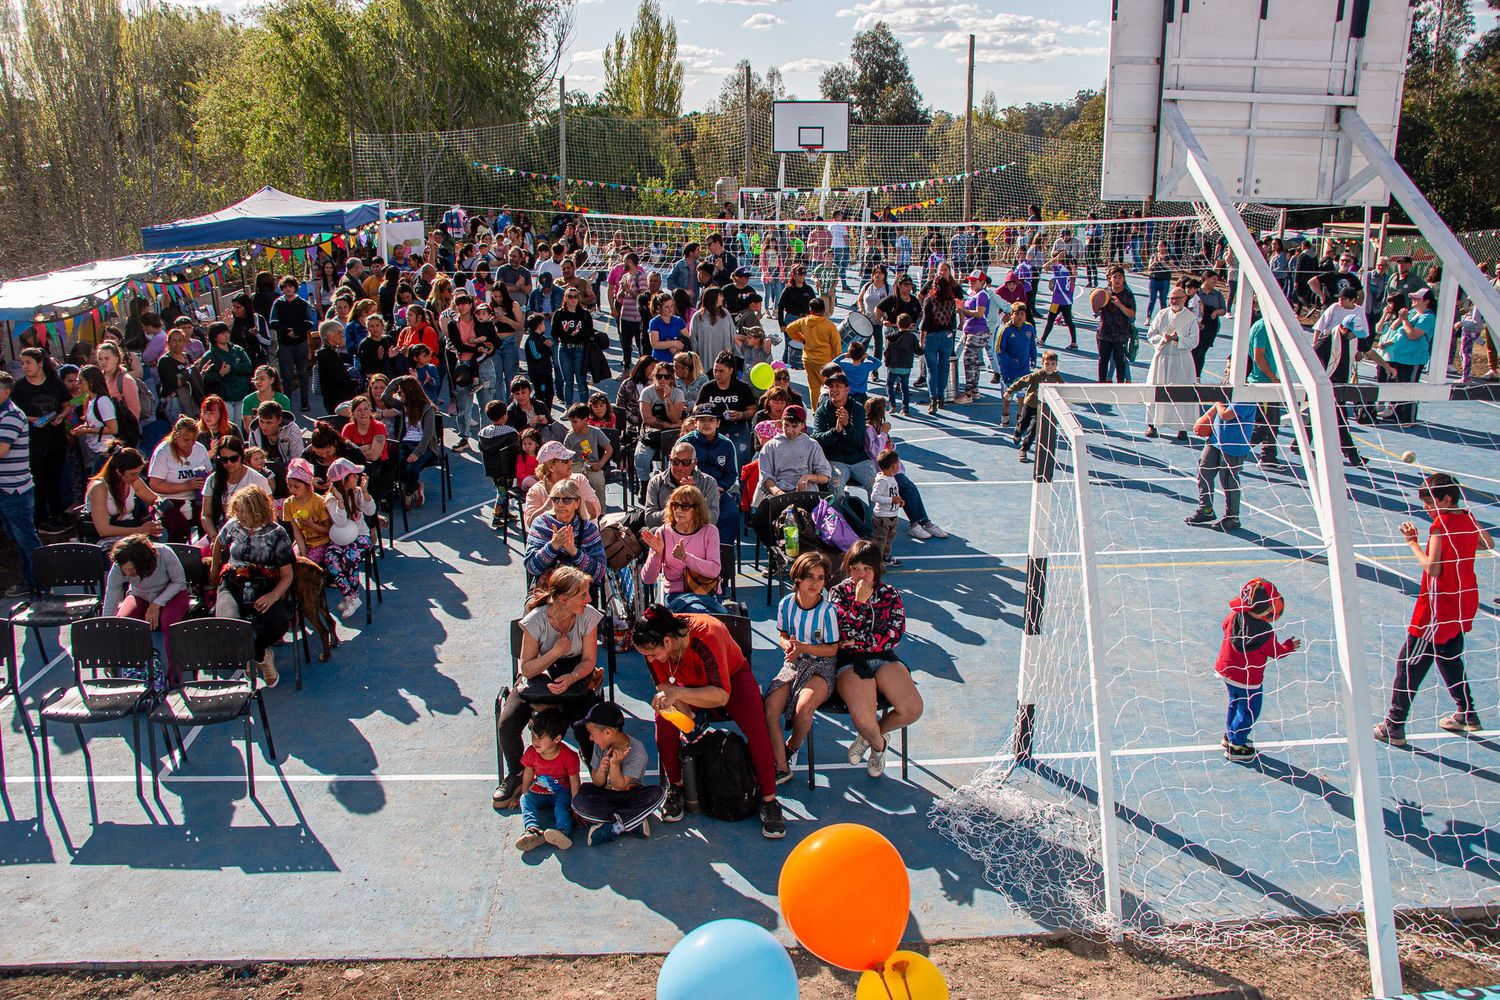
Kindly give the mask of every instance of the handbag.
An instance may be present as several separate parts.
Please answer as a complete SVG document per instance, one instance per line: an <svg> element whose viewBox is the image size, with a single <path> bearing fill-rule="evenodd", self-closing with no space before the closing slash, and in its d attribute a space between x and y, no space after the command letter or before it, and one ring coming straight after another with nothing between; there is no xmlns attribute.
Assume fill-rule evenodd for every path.
<svg viewBox="0 0 1500 1000"><path fill-rule="evenodd" d="M702 575L689 568L685 568L683 576L684 585L690 592L696 595L706 595L716 593L719 586L719 578Z"/></svg>

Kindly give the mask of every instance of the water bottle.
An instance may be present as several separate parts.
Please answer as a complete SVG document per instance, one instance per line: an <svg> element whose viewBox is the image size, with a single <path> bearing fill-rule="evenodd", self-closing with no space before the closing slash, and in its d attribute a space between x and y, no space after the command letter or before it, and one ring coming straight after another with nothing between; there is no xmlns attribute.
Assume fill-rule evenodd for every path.
<svg viewBox="0 0 1500 1000"><path fill-rule="evenodd" d="M799 531L795 523L789 522L783 526L783 539L785 552L788 557L796 557L800 551Z"/></svg>

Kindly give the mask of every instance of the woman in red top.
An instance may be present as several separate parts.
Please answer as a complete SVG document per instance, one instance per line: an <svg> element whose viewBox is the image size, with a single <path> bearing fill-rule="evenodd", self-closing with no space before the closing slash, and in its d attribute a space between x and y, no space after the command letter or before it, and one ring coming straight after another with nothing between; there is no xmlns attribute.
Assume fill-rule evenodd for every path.
<svg viewBox="0 0 1500 1000"><path fill-rule="evenodd" d="M785 825L775 791L775 768L760 690L745 655L724 623L708 614L675 614L663 605L654 605L633 625L633 642L648 664L657 692L651 704L655 710L656 740L661 769L668 782L668 792L661 814L665 822L681 821L684 809L680 755L682 731L661 713L672 710L690 717L720 709L740 728L748 743L762 799L760 810L763 836L775 840L785 836Z"/></svg>
<svg viewBox="0 0 1500 1000"><path fill-rule="evenodd" d="M1428 475L1417 492L1426 513L1432 520L1426 550L1419 544L1417 527L1409 521L1400 525L1401 534L1424 570L1406 641L1398 659L1391 704L1385 720L1374 728L1375 739L1397 746L1406 746L1405 726L1415 694L1435 660L1458 710L1438 721L1439 728L1456 733L1476 732L1481 726L1462 664L1464 634L1471 630L1480 599L1474 568L1476 552L1491 550L1495 545L1489 533L1480 527L1470 511L1461 508L1462 494L1457 480L1446 472Z"/></svg>
<svg viewBox="0 0 1500 1000"><path fill-rule="evenodd" d="M367 462L384 462L387 458L387 443L388 431L384 423L374 418L373 404L369 396L354 397L350 404L350 418L341 431L342 436L360 449Z"/></svg>

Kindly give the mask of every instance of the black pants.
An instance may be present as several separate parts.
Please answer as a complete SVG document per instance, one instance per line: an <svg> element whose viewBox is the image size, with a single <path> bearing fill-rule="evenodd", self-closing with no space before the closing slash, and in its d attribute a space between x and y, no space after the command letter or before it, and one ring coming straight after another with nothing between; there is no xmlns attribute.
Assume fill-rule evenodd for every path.
<svg viewBox="0 0 1500 1000"><path fill-rule="evenodd" d="M1413 699L1425 678L1435 659L1440 673L1461 716L1472 717L1475 713L1474 704L1463 666L1464 633L1460 632L1445 642L1435 644L1429 639L1409 634L1398 658L1396 677L1393 685L1391 706L1387 715L1387 721L1403 726L1409 715Z"/></svg>
<svg viewBox="0 0 1500 1000"><path fill-rule="evenodd" d="M649 352L649 345L645 340L641 321L631 321L619 320L619 333L623 358L623 370L628 373L632 358L632 344L640 343L640 354L643 356Z"/></svg>
<svg viewBox="0 0 1500 1000"><path fill-rule="evenodd" d="M507 774L519 776L522 769L521 760L525 747L524 732L535 711L544 708L557 708L562 712L571 728L581 757L586 761L590 751L590 741L583 720L592 706L601 700L596 691L548 698L544 689L548 676L528 681L520 677L503 703L498 724L499 739ZM577 668L580 659L576 657L566 657L554 664L552 673L559 675Z"/></svg>
<svg viewBox="0 0 1500 1000"><path fill-rule="evenodd" d="M1277 433L1281 417L1281 407L1277 404L1266 403L1257 407L1255 428L1252 437L1252 443L1261 444L1260 456L1263 461L1274 461L1277 457Z"/></svg>
<svg viewBox="0 0 1500 1000"><path fill-rule="evenodd" d="M1392 362L1391 365L1397 370L1394 376L1387 375L1383 368L1378 371L1377 382L1384 384L1413 384L1418 382L1425 366ZM1395 418L1398 423L1404 424L1414 422L1417 414L1417 404L1413 402L1404 402L1395 405Z"/></svg>
<svg viewBox="0 0 1500 1000"><path fill-rule="evenodd" d="M1022 452L1027 452L1034 446L1038 433L1038 407L1022 405L1017 424L1012 440L1019 445Z"/></svg>
<svg viewBox="0 0 1500 1000"><path fill-rule="evenodd" d="M1197 377L1201 380L1206 361L1206 356L1209 350L1213 345L1217 337L1217 331L1212 332L1200 332L1199 342L1192 352Z"/></svg>
<svg viewBox="0 0 1500 1000"><path fill-rule="evenodd" d="M1049 314L1041 340L1044 345L1047 337L1050 333L1060 314L1070 333L1070 343L1076 343L1077 339L1076 327L1075 327L1071 304L1060 304L1055 312L1049 310Z"/></svg>
<svg viewBox="0 0 1500 1000"><path fill-rule="evenodd" d="M257 613L252 606L246 606L235 592L240 585L235 584L219 588L217 592L215 610L216 618L238 618L248 621L252 629L256 660L263 660L267 650L275 646L287 632L291 624L291 609L288 601L284 599L276 602L264 613Z"/></svg>
<svg viewBox="0 0 1500 1000"><path fill-rule="evenodd" d="M40 524L52 521L63 514L68 506L65 500L63 477L66 452L60 447L55 450L31 449L30 464L35 486L35 521Z"/></svg>
<svg viewBox="0 0 1500 1000"><path fill-rule="evenodd" d="M294 385L298 391L301 411L305 413L309 411L310 375L307 343L303 342L294 344L279 344L277 358L284 390L290 401Z"/></svg>
<svg viewBox="0 0 1500 1000"><path fill-rule="evenodd" d="M1113 367L1114 381L1124 384L1130 383L1130 363L1128 355L1128 342L1104 341L1099 339L1098 344L1099 361L1097 382L1104 383L1111 381L1111 370Z"/></svg>

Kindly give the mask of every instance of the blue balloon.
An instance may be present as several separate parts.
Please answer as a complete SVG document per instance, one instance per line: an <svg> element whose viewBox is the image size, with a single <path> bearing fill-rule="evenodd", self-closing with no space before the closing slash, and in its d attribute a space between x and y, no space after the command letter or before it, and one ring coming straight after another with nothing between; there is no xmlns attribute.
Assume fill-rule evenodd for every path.
<svg viewBox="0 0 1500 1000"><path fill-rule="evenodd" d="M799 993L797 976L788 952L773 935L758 925L740 919L720 919L702 925L683 938L667 956L658 979L657 1000L702 1000L711 996L715 1000L797 1000Z"/></svg>

